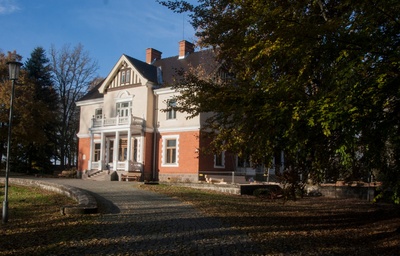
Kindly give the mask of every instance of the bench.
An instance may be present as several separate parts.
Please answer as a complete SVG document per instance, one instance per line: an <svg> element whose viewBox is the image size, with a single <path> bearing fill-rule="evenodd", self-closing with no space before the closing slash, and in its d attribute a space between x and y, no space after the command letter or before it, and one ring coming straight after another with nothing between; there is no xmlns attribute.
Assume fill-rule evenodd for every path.
<svg viewBox="0 0 400 256"><path fill-rule="evenodd" d="M208 175L205 175L205 179L207 183L211 183L212 184L217 183L222 184L226 184L226 183L223 178L221 179L216 178L208 177Z"/></svg>
<svg viewBox="0 0 400 256"><path fill-rule="evenodd" d="M121 174L121 181L139 181L141 176L141 173L139 172L129 172L126 174Z"/></svg>
<svg viewBox="0 0 400 256"><path fill-rule="evenodd" d="M59 175L58 173L58 177L71 178L76 176L76 171L73 170L69 171L66 170L62 171Z"/></svg>

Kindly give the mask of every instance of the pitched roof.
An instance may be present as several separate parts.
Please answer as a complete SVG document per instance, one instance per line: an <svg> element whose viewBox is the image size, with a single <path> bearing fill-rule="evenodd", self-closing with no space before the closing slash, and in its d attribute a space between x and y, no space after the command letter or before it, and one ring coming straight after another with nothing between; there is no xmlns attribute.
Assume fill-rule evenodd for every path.
<svg viewBox="0 0 400 256"><path fill-rule="evenodd" d="M178 78L177 71L179 70L188 71L190 67L195 68L202 65L206 73L210 73L216 71L219 65L216 63L215 56L212 50L202 50L204 51L195 52L188 55L181 59L177 56L162 59L155 61L152 65L157 67L161 67L162 73L163 83L166 85L170 85L174 83Z"/></svg>
<svg viewBox="0 0 400 256"><path fill-rule="evenodd" d="M152 82L157 83L157 68L154 66L150 65L145 62L139 60L124 54L124 55L127 59L137 70L137 71L147 79Z"/></svg>
<svg viewBox="0 0 400 256"><path fill-rule="evenodd" d="M102 98L103 96L104 95L99 92L100 85L101 86L105 79L104 79L101 81L90 90L82 97L77 101L93 100L92 99Z"/></svg>
<svg viewBox="0 0 400 256"><path fill-rule="evenodd" d="M123 55L137 70L143 77L156 84L158 84L157 73L157 68L161 68L162 72L163 86L171 86L175 81L179 79L177 72L178 70L188 71L191 67L196 68L201 65L206 73L214 73L219 66L215 60L215 56L212 50L204 50L202 51L196 52L189 54L184 58L180 58L177 56L170 57L158 60L151 64L139 60L124 54ZM99 90L106 78L89 91L81 98L77 101L82 101L96 99L104 97L104 96Z"/></svg>

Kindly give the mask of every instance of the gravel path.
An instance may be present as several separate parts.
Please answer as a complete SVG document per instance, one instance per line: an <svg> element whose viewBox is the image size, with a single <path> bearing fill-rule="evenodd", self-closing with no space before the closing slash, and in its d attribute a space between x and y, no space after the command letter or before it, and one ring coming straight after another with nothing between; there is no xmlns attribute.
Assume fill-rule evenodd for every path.
<svg viewBox="0 0 400 256"><path fill-rule="evenodd" d="M222 224L219 220L207 217L192 207L177 200L166 196L139 189L137 183L129 182L96 181L69 179L46 179L47 182L53 182L68 185L86 190L94 196L98 202L99 210L103 213L100 217L100 224L88 231L88 235L97 236L98 242L92 246L85 246L85 255L263 255L258 246L253 243L247 235Z"/></svg>

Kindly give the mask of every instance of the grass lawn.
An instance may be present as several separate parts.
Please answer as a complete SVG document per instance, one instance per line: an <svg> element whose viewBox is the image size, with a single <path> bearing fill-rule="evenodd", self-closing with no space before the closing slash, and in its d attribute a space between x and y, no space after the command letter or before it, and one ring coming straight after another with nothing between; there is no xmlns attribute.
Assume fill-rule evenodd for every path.
<svg viewBox="0 0 400 256"><path fill-rule="evenodd" d="M66 205L73 205L77 202L63 195L33 187L9 185L9 221L5 224L0 224L0 255L49 255L49 252L55 252L64 249L63 245L70 241L74 241L81 233L83 238L87 233L87 227L92 225L97 221L94 216L87 215L83 217L71 216L63 216L60 212L60 207ZM4 198L4 184L0 184L0 188L1 212Z"/></svg>
<svg viewBox="0 0 400 256"><path fill-rule="evenodd" d="M218 218L225 223L247 233L262 247L266 254L281 255L287 255L286 253L302 255L400 255L400 208L392 205L375 205L368 202L355 199L332 199L321 197L309 197L294 201L289 201L285 203L281 200L274 201L250 196L239 196L196 190L188 188L164 185L143 185L142 188L169 195L191 204L209 216Z"/></svg>

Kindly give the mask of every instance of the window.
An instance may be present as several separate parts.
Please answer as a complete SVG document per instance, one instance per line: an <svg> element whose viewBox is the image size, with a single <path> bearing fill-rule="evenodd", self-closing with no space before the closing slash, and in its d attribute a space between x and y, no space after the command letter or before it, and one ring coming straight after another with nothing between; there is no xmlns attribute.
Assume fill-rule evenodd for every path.
<svg viewBox="0 0 400 256"><path fill-rule="evenodd" d="M96 162L100 161L100 150L101 144L99 143L95 143L94 148L94 162Z"/></svg>
<svg viewBox="0 0 400 256"><path fill-rule="evenodd" d="M224 161L225 159L224 160L225 155L224 152L220 152L222 153L216 154L214 156L214 167L215 167L219 168L224 167Z"/></svg>
<svg viewBox="0 0 400 256"><path fill-rule="evenodd" d="M170 100L169 99L168 104L167 119L176 119L176 108L175 110L176 104L176 100Z"/></svg>
<svg viewBox="0 0 400 256"><path fill-rule="evenodd" d="M157 80L158 84L163 84L162 69L161 67L157 67Z"/></svg>
<svg viewBox="0 0 400 256"><path fill-rule="evenodd" d="M95 119L102 119L102 108L99 108L95 110Z"/></svg>
<svg viewBox="0 0 400 256"><path fill-rule="evenodd" d="M165 136L167 137L163 137L162 160L162 165L165 166L178 166L179 156L179 136Z"/></svg>
<svg viewBox="0 0 400 256"><path fill-rule="evenodd" d="M130 103L128 102L121 102L116 104L117 114L120 117L125 117L129 116L130 110Z"/></svg>
<svg viewBox="0 0 400 256"><path fill-rule="evenodd" d="M166 141L166 161L164 161L168 164L172 164L176 163L176 140L174 139L169 139L167 140Z"/></svg>
<svg viewBox="0 0 400 256"><path fill-rule="evenodd" d="M133 158L134 162L137 162L138 160L138 139L135 138L134 141L133 154Z"/></svg>
<svg viewBox="0 0 400 256"><path fill-rule="evenodd" d="M131 70L127 70L126 73L126 83L130 83L131 75Z"/></svg>
<svg viewBox="0 0 400 256"><path fill-rule="evenodd" d="M122 71L121 74L121 84L124 84L126 81L125 71Z"/></svg>
<svg viewBox="0 0 400 256"><path fill-rule="evenodd" d="M237 166L240 167L250 167L250 160L247 156L247 158L242 157L238 157L237 162Z"/></svg>

